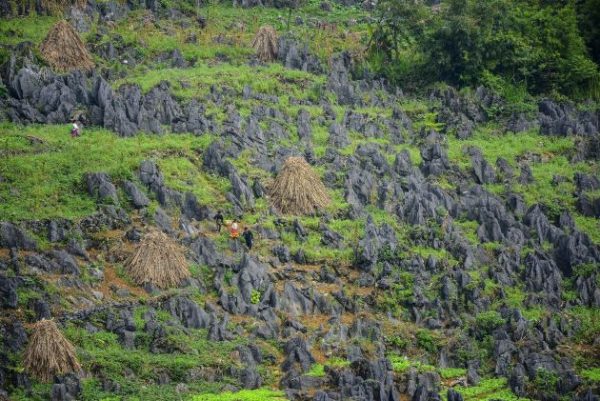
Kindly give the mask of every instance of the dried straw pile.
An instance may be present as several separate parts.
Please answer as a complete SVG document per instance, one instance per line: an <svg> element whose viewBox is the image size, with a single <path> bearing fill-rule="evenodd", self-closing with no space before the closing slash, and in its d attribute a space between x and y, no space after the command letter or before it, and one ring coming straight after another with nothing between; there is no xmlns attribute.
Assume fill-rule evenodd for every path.
<svg viewBox="0 0 600 401"><path fill-rule="evenodd" d="M54 25L40 46L40 51L43 57L54 70L65 72L77 69L84 70L89 70L93 68L94 64L90 55L83 42L76 31L67 21L61 20Z"/></svg>
<svg viewBox="0 0 600 401"><path fill-rule="evenodd" d="M54 376L79 371L81 367L78 361L74 347L62 334L53 320L48 320L42 319L33 325L33 332L30 338L25 352L23 361L26 371L34 377L45 382L52 380Z"/></svg>
<svg viewBox="0 0 600 401"><path fill-rule="evenodd" d="M329 205L330 200L326 190L320 179L307 162L301 157L290 157L285 162L283 167L270 188L270 195L273 205L284 214L305 215L314 214Z"/></svg>
<svg viewBox="0 0 600 401"><path fill-rule="evenodd" d="M148 283L153 284L162 289L175 287L179 285L183 279L188 278L190 274L183 250L176 242L160 231L152 230L145 235L136 251L126 264L126 268L129 275L136 284L141 285Z"/></svg>
<svg viewBox="0 0 600 401"><path fill-rule="evenodd" d="M276 59L278 51L278 39L277 34L273 27L266 25L259 27L259 30L254 38L252 43L252 47L256 50L257 56L261 61L268 62Z"/></svg>

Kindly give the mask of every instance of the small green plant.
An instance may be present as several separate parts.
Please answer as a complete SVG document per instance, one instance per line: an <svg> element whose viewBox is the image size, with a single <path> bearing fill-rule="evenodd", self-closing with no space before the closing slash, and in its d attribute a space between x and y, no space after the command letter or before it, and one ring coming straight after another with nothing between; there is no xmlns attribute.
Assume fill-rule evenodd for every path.
<svg viewBox="0 0 600 401"><path fill-rule="evenodd" d="M488 311L479 313L476 317L476 324L479 329L486 333L489 333L501 325L505 324L505 321L497 311Z"/></svg>
<svg viewBox="0 0 600 401"><path fill-rule="evenodd" d="M387 340L390 345L399 349L403 349L406 348L409 343L409 341L405 338L398 335L390 336Z"/></svg>
<svg viewBox="0 0 600 401"><path fill-rule="evenodd" d="M557 386L559 379L558 375L555 373L542 368L537 369L535 378L533 381L533 385L539 392L544 393L550 393L554 392Z"/></svg>
<svg viewBox="0 0 600 401"><path fill-rule="evenodd" d="M433 335L431 331L423 329L416 333L417 342L418 346L424 349L429 352L433 353L437 351L438 347L438 339Z"/></svg>
<svg viewBox="0 0 600 401"><path fill-rule="evenodd" d="M261 292L257 290L253 289L251 295L251 304L253 304L255 305L260 303L261 296Z"/></svg>
<svg viewBox="0 0 600 401"><path fill-rule="evenodd" d="M392 364L393 370L397 373L402 373L407 370L412 366L412 363L408 358L396 355L393 355L389 356L390 361Z"/></svg>
<svg viewBox="0 0 600 401"><path fill-rule="evenodd" d="M600 383L600 367L596 367L594 368L586 369L581 371L581 376L587 380L591 381L595 383Z"/></svg>
<svg viewBox="0 0 600 401"><path fill-rule="evenodd" d="M316 363L315 362L307 373L306 371L306 376L317 377L324 377L325 375L324 367L322 364Z"/></svg>
<svg viewBox="0 0 600 401"><path fill-rule="evenodd" d="M336 357L331 357L327 362L327 366L329 366L335 368L342 368L346 367L350 365L350 361L346 359L344 359Z"/></svg>
<svg viewBox="0 0 600 401"><path fill-rule="evenodd" d="M442 378L444 379L448 379L460 377L466 375L466 369L460 368L442 368L444 369L439 369L439 373Z"/></svg>
<svg viewBox="0 0 600 401"><path fill-rule="evenodd" d="M424 372L435 371L435 367L431 365L423 363L420 361L411 360L405 356L395 355L388 355L388 359L389 359L392 365L394 372L398 373L402 373L406 372L410 368L415 368L419 372Z"/></svg>

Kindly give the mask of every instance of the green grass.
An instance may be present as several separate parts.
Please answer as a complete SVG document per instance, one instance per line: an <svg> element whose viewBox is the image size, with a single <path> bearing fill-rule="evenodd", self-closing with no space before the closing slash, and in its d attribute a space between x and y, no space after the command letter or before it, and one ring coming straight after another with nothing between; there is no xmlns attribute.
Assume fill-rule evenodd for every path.
<svg viewBox="0 0 600 401"><path fill-rule="evenodd" d="M589 217L583 216L579 214L575 214L574 218L577 228L581 231L587 234L590 238L596 245L600 244L600 221L593 217Z"/></svg>
<svg viewBox="0 0 600 401"><path fill-rule="evenodd" d="M262 389L250 390L242 390L235 393L229 392L225 392L217 394L202 394L193 396L189 401L282 401L286 399L283 392L269 389L261 388Z"/></svg>
<svg viewBox="0 0 600 401"><path fill-rule="evenodd" d="M522 309L521 311L524 318L533 322L539 322L547 312L545 308L541 306L538 307L537 307Z"/></svg>
<svg viewBox="0 0 600 401"><path fill-rule="evenodd" d="M352 363L346 359L335 357L333 357L328 359L326 365L335 368L342 368L347 367Z"/></svg>
<svg viewBox="0 0 600 401"><path fill-rule="evenodd" d="M33 15L31 16L8 19L3 19L0 28L0 34L1 42L6 45L14 45L24 41L30 41L35 44L41 43L54 23L58 20L58 17L50 16L37 16Z"/></svg>
<svg viewBox="0 0 600 401"><path fill-rule="evenodd" d="M435 367L431 365L418 361L412 360L402 356L396 355L389 355L388 358L392 364L394 372L398 373L402 373L407 372L409 368L414 367L419 372L435 371Z"/></svg>
<svg viewBox="0 0 600 401"><path fill-rule="evenodd" d="M304 374L307 376L316 377L323 377L325 376L324 365L323 365L319 363L316 363L312 365L310 370Z"/></svg>
<svg viewBox="0 0 600 401"><path fill-rule="evenodd" d="M137 379L142 381L155 379L158 371L167 371L173 381L183 381L189 369L203 367L211 367L217 369L222 369L237 364L229 354L239 345L248 342L243 339L225 342L214 342L206 339L206 330L189 330L185 333L175 329L167 328L166 340L170 347L178 351L171 354L153 354L146 350L144 345L148 339L145 334L138 332L136 339L137 348L126 350L121 347L115 334L103 331L91 334L84 329L74 326L70 326L65 329L65 336L77 346L79 356L84 369L88 369L93 366L99 368L110 377L120 378L124 369L129 369L135 373Z"/></svg>
<svg viewBox="0 0 600 401"><path fill-rule="evenodd" d="M229 184L200 170L201 160L197 153L208 145L208 136L197 137L190 135L140 135L130 138L121 138L106 130L93 128L84 130L82 138L71 139L67 125L34 125L23 127L11 124L1 124L0 129L0 150L6 148L0 168L0 174L4 179L0 184L0 220L32 220L61 217L75 219L92 214L96 209L95 200L88 195L83 177L86 172L107 172L117 187L120 180L133 179L143 159L155 159L163 170L166 184L182 191L192 191L202 203L213 204L224 201L224 190ZM28 145L27 135L42 139L43 145Z"/></svg>
<svg viewBox="0 0 600 401"><path fill-rule="evenodd" d="M597 368L593 368L582 370L579 374L585 379L591 381L595 383L600 383L600 367L595 367Z"/></svg>
<svg viewBox="0 0 600 401"><path fill-rule="evenodd" d="M481 380L477 386L467 387L466 388L456 387L455 390L461 393L465 401L487 401L492 400L515 401L519 400L522 401L527 401L530 399L516 396L508 387L506 378L490 378Z"/></svg>
<svg viewBox="0 0 600 401"><path fill-rule="evenodd" d="M513 191L522 194L527 207L540 202L547 208L549 217L558 217L562 211L567 210L573 214L578 229L589 235L593 242L600 243L600 227L597 219L583 217L575 211L574 184L570 181L577 172L595 175L600 173L597 165L591 165L585 162L575 163L570 163L569 159L574 149L574 137L554 137L542 136L533 131L516 134L510 133L503 133L494 124L478 128L472 137L465 140L460 141L450 137L448 141L448 151L449 159L464 169L471 169L471 158L464 150L469 146L475 146L479 148L485 158L491 165L495 165L496 159L503 156L515 169L515 175L519 174L517 159L529 153L539 156L542 161L529 163L535 182L526 185L520 184L513 185ZM504 192L504 185L498 184L489 184L485 186L490 192L501 196ZM551 185L554 175L566 176L569 180L556 185Z"/></svg>
<svg viewBox="0 0 600 401"><path fill-rule="evenodd" d="M206 17L208 24L203 30L193 23L189 27L183 28L171 21L161 20L158 26L144 23L142 12L137 12L131 17L118 25L116 31L128 41L134 41L139 38L140 45L148 54L180 48L185 58L214 59L217 54L222 54L228 57L234 62L240 62L253 52L250 46L253 37L261 25L270 24L279 32L291 31L293 35L305 40L313 52L325 62L332 53L345 49L358 49L361 41L366 40L367 27L365 23L359 23L349 27L344 26L348 20L357 19L367 14L358 8L340 6L334 3L332 11L328 13L320 9L320 3L310 0L294 11L290 25L288 26L287 15L278 9L269 7L251 8L234 7L223 4L202 6L198 10L200 14ZM296 15L305 19L317 17L323 21L340 25L334 32L314 29L306 25L295 25L292 20ZM185 43L185 38L193 33L198 37L198 43ZM220 35L226 43L219 43L213 39ZM352 40L348 41L348 35L352 35Z"/></svg>
<svg viewBox="0 0 600 401"><path fill-rule="evenodd" d="M463 235L472 245L476 245L479 243L479 239L477 235L477 230L479 226L478 222L474 220L457 220L453 222L460 230Z"/></svg>
<svg viewBox="0 0 600 401"><path fill-rule="evenodd" d="M600 330L600 309L596 308L578 307L567 310L567 314L572 318L579 322L574 337L576 341L592 344L596 339Z"/></svg>
<svg viewBox="0 0 600 401"><path fill-rule="evenodd" d="M450 379L465 376L467 372L466 369L462 368L443 368L438 370L440 375L443 379Z"/></svg>
<svg viewBox="0 0 600 401"><path fill-rule="evenodd" d="M452 259L452 255L445 249L441 248L441 249L430 248L430 247L415 246L410 248L410 252L420 256L425 259L430 258L428 257L433 257L440 261Z"/></svg>
<svg viewBox="0 0 600 401"><path fill-rule="evenodd" d="M117 340L117 335L104 331L91 334L84 329L71 325L64 330L65 335L76 347L80 361L85 370L98 369L108 378L118 383L122 387L119 396L129 400L162 400L177 401L181 399L175 387L177 383L185 382L191 394L210 392L218 393L224 384L239 385L233 377L226 376L229 368L239 366L239 361L232 356L237 346L247 343L247 339L242 338L224 342L215 342L207 340L207 330L189 330L183 332L167 324L165 341L175 352L167 354L153 354L147 349L150 339L141 329L136 334L136 349L123 349ZM84 400L104 400L115 395L103 392L97 378L88 378L83 380ZM216 372L223 377L217 382L207 382L202 379L189 380L187 376L191 369L198 369ZM166 372L171 380L171 384L161 386L154 384L159 372ZM139 328L143 323L141 316L146 309L142 307L134 311L134 320ZM163 322L172 318L159 310L156 317ZM122 377L125 370L133 372L135 376L131 378ZM259 397L268 395L257 390L255 394ZM250 400L254 398L242 398Z"/></svg>
<svg viewBox="0 0 600 401"><path fill-rule="evenodd" d="M471 167L471 157L463 151L470 146L475 146L479 148L485 158L490 164L495 165L496 159L503 156L513 167L517 167L517 157L532 151L546 157L551 157L564 154L574 147L573 138L569 137L552 137L542 136L533 131L524 132L519 134L507 133L501 133L500 129L494 125L478 127L472 137L464 140L458 140L454 138L448 138L448 155L450 160L456 163L463 168Z"/></svg>
<svg viewBox="0 0 600 401"><path fill-rule="evenodd" d="M11 398L10 399L14 401L45 401L49 399L51 394L52 383L45 383L34 382L32 385L31 391L27 392L22 388L17 389L10 394Z"/></svg>
<svg viewBox="0 0 600 401"><path fill-rule="evenodd" d="M262 67L254 67L247 65L220 64L215 66L206 64L199 64L194 67L186 69L171 68L143 70L132 74L124 79L114 82L113 86L116 88L125 83L139 84L143 92L147 92L162 81L169 81L174 95L180 98L186 98L201 97L208 94L212 85L219 85L225 84L241 94L243 88L247 85L255 92L279 96L283 95L306 99L307 93L303 87L315 84L323 84L325 78L301 71L286 69L280 64L272 64ZM183 80L189 84L189 88L183 88L179 83Z"/></svg>
<svg viewBox="0 0 600 401"><path fill-rule="evenodd" d="M510 287L504 287L503 289L505 293L505 297L502 301L506 303L509 307L513 308L517 308L521 309L523 307L523 303L526 297L525 291L517 286Z"/></svg>

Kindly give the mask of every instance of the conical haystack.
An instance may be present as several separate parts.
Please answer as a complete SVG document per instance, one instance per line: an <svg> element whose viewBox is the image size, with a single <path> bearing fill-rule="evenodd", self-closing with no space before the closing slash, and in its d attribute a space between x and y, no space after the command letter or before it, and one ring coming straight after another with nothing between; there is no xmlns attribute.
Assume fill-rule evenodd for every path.
<svg viewBox="0 0 600 401"><path fill-rule="evenodd" d="M178 286L184 278L188 278L190 274L183 250L177 243L161 231L152 230L143 237L136 251L126 264L126 269L128 274L136 284L141 285L148 283L155 285L160 288L170 288Z"/></svg>
<svg viewBox="0 0 600 401"><path fill-rule="evenodd" d="M310 165L301 157L291 157L286 160L282 169L276 178L270 189L270 196L273 204L281 213L299 215L314 214L329 205L330 201L329 197L325 188L317 174L313 171Z"/></svg>
<svg viewBox="0 0 600 401"><path fill-rule="evenodd" d="M273 27L266 25L261 27L254 38L252 43L252 47L256 50L257 56L261 61L267 62L276 59L278 51L278 39L277 34Z"/></svg>
<svg viewBox="0 0 600 401"><path fill-rule="evenodd" d="M52 380L54 376L79 371L81 367L78 361L74 347L62 334L53 320L48 320L42 319L33 325L33 331L25 351L23 363L26 371L34 377L42 381L48 381Z"/></svg>
<svg viewBox="0 0 600 401"><path fill-rule="evenodd" d="M43 57L54 70L65 72L77 69L84 70L89 70L93 68L94 64L90 55L83 42L76 31L67 21L61 20L54 25L43 42L40 47L40 51Z"/></svg>

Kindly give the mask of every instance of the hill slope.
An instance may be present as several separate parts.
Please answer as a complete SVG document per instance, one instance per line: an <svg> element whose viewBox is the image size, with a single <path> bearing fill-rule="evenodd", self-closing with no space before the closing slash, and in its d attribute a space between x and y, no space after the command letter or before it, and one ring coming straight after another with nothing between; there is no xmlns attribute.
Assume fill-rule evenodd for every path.
<svg viewBox="0 0 600 401"><path fill-rule="evenodd" d="M58 17L34 15L19 18L3 14L0 122L0 395L9 399L158 400L473 400L554 399L596 400L600 385L600 164L599 108L595 105L536 98L518 108L489 89L462 90L440 85L417 94L403 94L359 69L369 33L370 13L360 5L310 2L295 10L211 4L196 8L184 2L88 1L83 9L67 8L65 12L94 56L96 67L91 73L54 74L39 60L37 47ZM184 246L192 277L176 288L161 291L151 285L135 286L123 268L144 234L156 226ZM317 216L281 216L269 202L269 186L288 156L303 156L322 179L332 203ZM76 348L83 370L44 384L28 376L21 362L32 322L52 316ZM255 32L266 23L280 32L278 61L259 63L250 45ZM219 210L254 230L256 243L250 251L215 228L212 216ZM68 121L76 115L84 124L82 138L70 138Z"/></svg>

